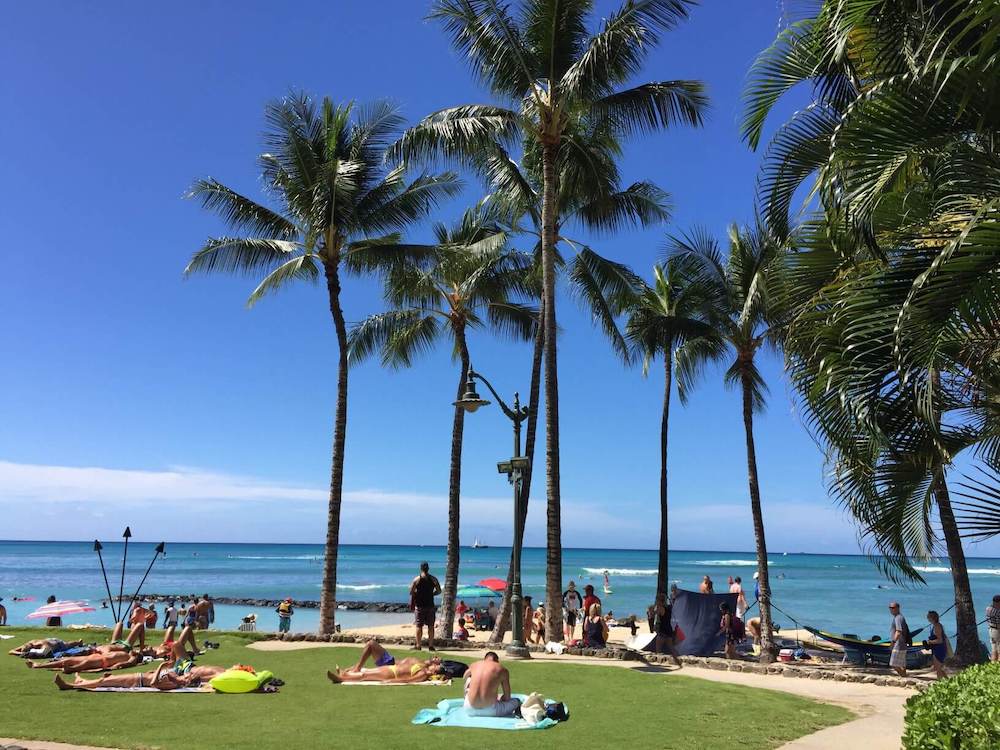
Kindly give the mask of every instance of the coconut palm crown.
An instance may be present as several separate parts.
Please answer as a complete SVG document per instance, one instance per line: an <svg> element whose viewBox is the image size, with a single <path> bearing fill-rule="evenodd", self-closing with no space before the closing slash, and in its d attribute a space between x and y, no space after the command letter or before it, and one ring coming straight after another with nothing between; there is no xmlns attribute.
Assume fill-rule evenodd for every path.
<svg viewBox="0 0 1000 750"><path fill-rule="evenodd" d="M421 254L425 247L402 244L399 232L425 216L439 201L456 193L459 186L453 174L423 174L408 180L405 165L386 166L385 149L399 135L404 122L395 107L383 101L364 106L336 105L326 97L319 106L306 94L293 94L266 107L265 152L259 159L264 191L271 204L256 201L212 178L196 181L189 194L228 223L234 234L210 239L190 260L184 274L223 273L261 278L247 301L252 306L266 295L297 281L325 281L339 352L335 417L320 621L320 631L326 635L335 631L337 569L347 418L348 372L347 328L340 299L343 270L360 273L380 268L387 258Z"/></svg>

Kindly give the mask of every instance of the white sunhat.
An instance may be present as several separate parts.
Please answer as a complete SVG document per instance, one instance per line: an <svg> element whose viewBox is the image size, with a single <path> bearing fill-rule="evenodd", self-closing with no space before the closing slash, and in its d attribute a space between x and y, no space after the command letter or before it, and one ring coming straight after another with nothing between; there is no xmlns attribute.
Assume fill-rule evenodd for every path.
<svg viewBox="0 0 1000 750"><path fill-rule="evenodd" d="M754 580L757 580L759 577L759 572L754 572L753 577Z"/></svg>

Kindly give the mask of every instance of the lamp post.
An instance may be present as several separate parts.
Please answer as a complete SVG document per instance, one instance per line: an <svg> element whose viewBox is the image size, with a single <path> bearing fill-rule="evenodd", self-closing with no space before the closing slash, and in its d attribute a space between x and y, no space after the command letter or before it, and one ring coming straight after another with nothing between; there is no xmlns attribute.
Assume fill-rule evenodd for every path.
<svg viewBox="0 0 1000 750"><path fill-rule="evenodd" d="M522 511L522 493L524 477L530 467L530 458L521 454L521 424L528 415L529 409L520 405L519 394L515 391L513 408L508 407L489 381L482 375L474 371L470 365L466 387L461 399L453 403L470 414L483 406L489 405L490 401L481 399L476 390L475 379L482 381L493 395L504 414L513 422L514 442L513 458L497 463L498 472L506 475L513 488L514 508L513 572L510 597L512 625L512 639L506 650L507 655L514 658L530 658L530 653L524 644L523 623L523 606L521 586L521 551L524 528L524 515Z"/></svg>

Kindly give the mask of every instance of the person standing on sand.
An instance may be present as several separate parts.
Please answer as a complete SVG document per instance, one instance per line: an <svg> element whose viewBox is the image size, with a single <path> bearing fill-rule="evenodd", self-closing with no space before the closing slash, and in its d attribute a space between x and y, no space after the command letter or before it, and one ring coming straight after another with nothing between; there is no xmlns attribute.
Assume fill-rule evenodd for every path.
<svg viewBox="0 0 1000 750"><path fill-rule="evenodd" d="M736 576L730 585L729 592L737 594L736 611L736 617L742 620L748 608L748 605L742 585L741 576Z"/></svg>
<svg viewBox="0 0 1000 750"><path fill-rule="evenodd" d="M901 677L907 677L907 651L910 644L910 633L907 622L903 616L898 602L893 601L889 605L889 609L892 616L892 621L890 627L890 639L893 644L890 656L889 665Z"/></svg>
<svg viewBox="0 0 1000 750"><path fill-rule="evenodd" d="M927 618L930 625L930 637L926 639L925 644L930 647L932 658L932 665L939 680L948 677L944 667L944 662L948 655L949 647L948 641L937 611L932 610L927 613Z"/></svg>
<svg viewBox="0 0 1000 750"><path fill-rule="evenodd" d="M495 652L488 651L482 661L471 664L465 674L465 694L464 707L468 716L502 717L513 716L520 707L520 701L512 697L508 670L500 665L499 658Z"/></svg>
<svg viewBox="0 0 1000 750"><path fill-rule="evenodd" d="M584 588L583 609L584 617L589 616L590 609L593 604L601 604L601 600L594 594L594 587L588 583Z"/></svg>
<svg viewBox="0 0 1000 750"><path fill-rule="evenodd" d="M413 579L410 587L411 607L415 613L415 621L416 633L415 646L416 650L421 650L422 646L423 628L428 627L428 648L432 651L436 650L434 644L434 635L436 608L433 598L441 593L441 587L438 579L429 573L429 563L425 561L420 563L420 574Z"/></svg>
<svg viewBox="0 0 1000 750"><path fill-rule="evenodd" d="M47 618L46 623L46 627L62 627L62 622L61 617L57 616ZM57 601L55 595L50 595L47 599L47 604L51 604Z"/></svg>
<svg viewBox="0 0 1000 750"><path fill-rule="evenodd" d="M655 634L655 651L660 654L667 653L671 654L677 666L682 667L676 648L676 636L672 621L672 606L667 602L666 595L662 593L658 593L652 609L652 630Z"/></svg>
<svg viewBox="0 0 1000 750"><path fill-rule="evenodd" d="M285 633L289 632L290 628L291 619L294 613L293 605L293 601L291 597L287 597L277 606L276 611L279 617L279 633Z"/></svg>
<svg viewBox="0 0 1000 750"><path fill-rule="evenodd" d="M498 615L498 609L494 601L491 599L488 604L486 612L488 621L488 629L491 630L495 628Z"/></svg>
<svg viewBox="0 0 1000 750"><path fill-rule="evenodd" d="M169 600L164 611L164 626L168 629L172 627L176 628L178 621L178 610L174 600Z"/></svg>
<svg viewBox="0 0 1000 750"><path fill-rule="evenodd" d="M574 637L574 633L578 612L583 607L582 599L576 589L575 582L571 580L562 596L564 623L564 636L566 641L571 641Z"/></svg>
<svg viewBox="0 0 1000 750"><path fill-rule="evenodd" d="M1000 660L1000 594L993 596L991 605L986 608L986 620L988 625L991 648L991 660L995 662Z"/></svg>
<svg viewBox="0 0 1000 750"><path fill-rule="evenodd" d="M737 659L736 649L737 639L734 624L734 618L727 602L722 602L720 605L721 617L719 634L725 636L726 640L724 654L726 659Z"/></svg>

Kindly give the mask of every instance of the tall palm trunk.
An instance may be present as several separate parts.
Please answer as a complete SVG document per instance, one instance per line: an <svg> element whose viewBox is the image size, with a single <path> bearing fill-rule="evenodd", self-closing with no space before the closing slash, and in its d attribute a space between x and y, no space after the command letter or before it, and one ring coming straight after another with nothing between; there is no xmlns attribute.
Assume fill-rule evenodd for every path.
<svg viewBox="0 0 1000 750"><path fill-rule="evenodd" d="M514 544L522 544L524 524L527 514L533 470L542 364L544 340L544 329L541 324L544 302L539 311L539 322L536 328L534 342L528 406L529 410L527 421L524 455L528 457L530 462L529 467L523 478L521 489L522 497L521 508L523 514L519 524L515 524L515 534L520 526L520 537L515 537ZM505 634L510 627L511 605L510 599L514 573L513 549L506 579L507 585L503 595L499 614L494 630L490 637L491 643L501 643Z"/></svg>
<svg viewBox="0 0 1000 750"><path fill-rule="evenodd" d="M562 585L562 569L558 400L555 292L555 246L556 242L558 179L556 171L558 142L546 141L543 145L542 163L543 171L542 227L543 304L544 351L545 367L544 379L546 444L547 545L546 558L546 638L559 642L563 637L563 624L561 599Z"/></svg>
<svg viewBox="0 0 1000 750"><path fill-rule="evenodd" d="M667 592L669 581L668 553L669 549L668 530L668 430L672 380L672 342L668 342L664 352L664 364L665 376L664 393L661 423L660 448L660 530L657 584L656 594Z"/></svg>
<svg viewBox="0 0 1000 750"><path fill-rule="evenodd" d="M743 416L746 438L748 479L755 538L760 595L759 604L761 627L761 650L760 661L765 662L773 661L777 653L774 645L771 612L771 598L765 533L762 515L753 430L752 383L749 374L743 373L742 378Z"/></svg>
<svg viewBox="0 0 1000 750"><path fill-rule="evenodd" d="M339 259L325 262L324 267L328 290L330 311L333 318L339 350L336 405L328 511L323 580L320 607L320 634L329 635L335 631L337 568L339 548L339 540L347 416L348 376L347 329L339 297L341 290L338 267Z"/></svg>
<svg viewBox="0 0 1000 750"><path fill-rule="evenodd" d="M950 496L943 472L939 467L939 472L934 481L933 491L949 558L954 588L957 635L955 650L955 661L961 666L966 666L981 662L983 658L970 582L962 543L950 500Z"/></svg>
<svg viewBox="0 0 1000 750"><path fill-rule="evenodd" d="M460 502L462 453L465 410L457 405L454 410L450 466L448 514L448 536L446 556L445 579L442 593L443 627L442 637L450 639L453 633L455 602L455 594L457 590L460 559ZM463 328L459 325L455 325L454 332L460 360L460 374L456 400L460 400L463 396L470 366L470 359Z"/></svg>

